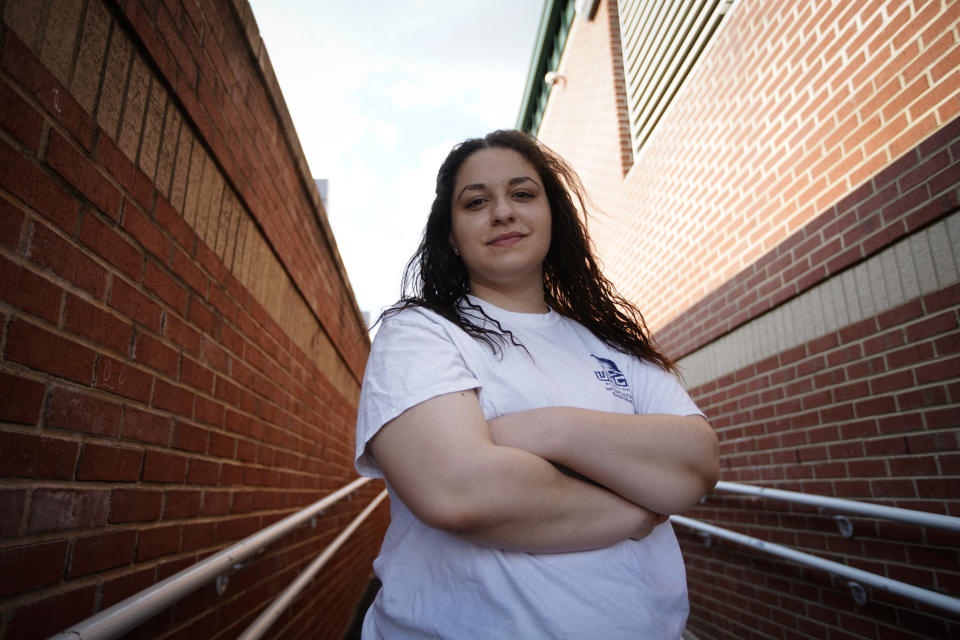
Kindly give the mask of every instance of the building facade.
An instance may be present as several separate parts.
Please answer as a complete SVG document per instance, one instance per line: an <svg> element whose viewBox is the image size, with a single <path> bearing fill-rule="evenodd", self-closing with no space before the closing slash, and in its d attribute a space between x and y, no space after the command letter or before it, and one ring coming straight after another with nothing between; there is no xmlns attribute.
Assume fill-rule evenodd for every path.
<svg viewBox="0 0 960 640"><path fill-rule="evenodd" d="M97 0L12 0L0 3L0 525L0 639L47 638L346 485L356 477L352 462L355 412L369 339L255 22L246 0L148 2ZM383 487L372 482L319 518L315 527L300 528L231 574L222 595L209 584L124 637L234 638ZM270 630L271 638L340 638L370 577L370 568L389 518L386 505L381 506Z"/></svg>
<svg viewBox="0 0 960 640"><path fill-rule="evenodd" d="M722 479L958 516L960 487L960 205L960 3L939 0L887 1L706 0L663 3L648 0L546 1L518 126L535 134L576 168L595 206L589 227L606 274L642 310L657 341L682 369L686 388L710 418L721 440ZM677 526L687 563L692 610L689 628L703 638L827 638L960 637L958 620L938 610L867 588L866 604L855 603L844 581L727 542L705 545L700 537ZM956 535L935 529L853 517L854 536L843 537L828 513L768 500L713 494L687 515L955 597L960 593L960 561Z"/></svg>

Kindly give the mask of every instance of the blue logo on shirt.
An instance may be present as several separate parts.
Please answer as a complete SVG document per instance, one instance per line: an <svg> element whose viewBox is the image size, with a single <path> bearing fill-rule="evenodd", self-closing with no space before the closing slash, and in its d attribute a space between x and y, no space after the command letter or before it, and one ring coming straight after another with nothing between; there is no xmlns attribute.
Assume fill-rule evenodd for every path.
<svg viewBox="0 0 960 640"><path fill-rule="evenodd" d="M633 402L632 395L628 380L614 361L591 354L601 365L601 369L594 372L598 380L604 383L605 388L618 398L631 403Z"/></svg>

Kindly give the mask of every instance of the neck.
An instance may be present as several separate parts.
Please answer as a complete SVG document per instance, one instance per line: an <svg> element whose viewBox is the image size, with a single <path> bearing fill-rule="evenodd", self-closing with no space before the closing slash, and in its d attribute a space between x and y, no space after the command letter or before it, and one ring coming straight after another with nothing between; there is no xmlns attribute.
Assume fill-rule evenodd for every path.
<svg viewBox="0 0 960 640"><path fill-rule="evenodd" d="M520 288L515 287L507 288L471 281L471 294L502 309L513 312L522 313L544 314L548 312L548 308L545 302L542 284L532 285Z"/></svg>

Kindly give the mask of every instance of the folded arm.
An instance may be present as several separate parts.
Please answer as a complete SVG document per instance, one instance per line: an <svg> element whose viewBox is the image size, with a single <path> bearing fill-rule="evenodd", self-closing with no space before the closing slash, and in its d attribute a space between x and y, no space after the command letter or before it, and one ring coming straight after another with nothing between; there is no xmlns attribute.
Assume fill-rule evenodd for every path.
<svg viewBox="0 0 960 640"><path fill-rule="evenodd" d="M699 416L621 414L567 407L546 407L507 415L490 422L491 435L497 444L518 448L570 468L592 479L634 503L660 513L680 513L692 506L715 485L719 475L717 438L707 421Z"/></svg>
<svg viewBox="0 0 960 640"><path fill-rule="evenodd" d="M601 548L628 538L642 538L664 518L607 490L566 476L539 455L514 447L494 443L474 390L438 396L413 407L385 425L367 446L403 503L422 521L476 543L529 552L563 552Z"/></svg>

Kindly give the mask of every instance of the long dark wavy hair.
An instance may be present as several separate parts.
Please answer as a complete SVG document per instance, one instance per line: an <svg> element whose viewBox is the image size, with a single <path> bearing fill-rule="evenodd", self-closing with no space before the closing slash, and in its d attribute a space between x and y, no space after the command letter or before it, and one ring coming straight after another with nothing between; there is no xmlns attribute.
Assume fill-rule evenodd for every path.
<svg viewBox="0 0 960 640"><path fill-rule="evenodd" d="M481 138L469 139L453 148L440 167L436 183L436 193L419 247L407 265L403 277L403 293L399 302L382 313L377 322L406 308L425 307L454 323L472 336L485 342L497 353L505 338L521 347L512 334L465 298L471 287L465 263L453 251L450 241L453 192L458 171L466 159L481 148L502 148L514 150L532 164L542 180L552 216L550 247L543 263L543 286L546 303L556 312L577 321L614 349L650 362L669 372L676 373L676 366L653 342L640 311L618 293L601 272L592 253L586 225L586 210L584 190L578 176L566 162L531 136L515 130L497 130ZM479 326L459 312L462 304L475 309L490 321L486 326Z"/></svg>

